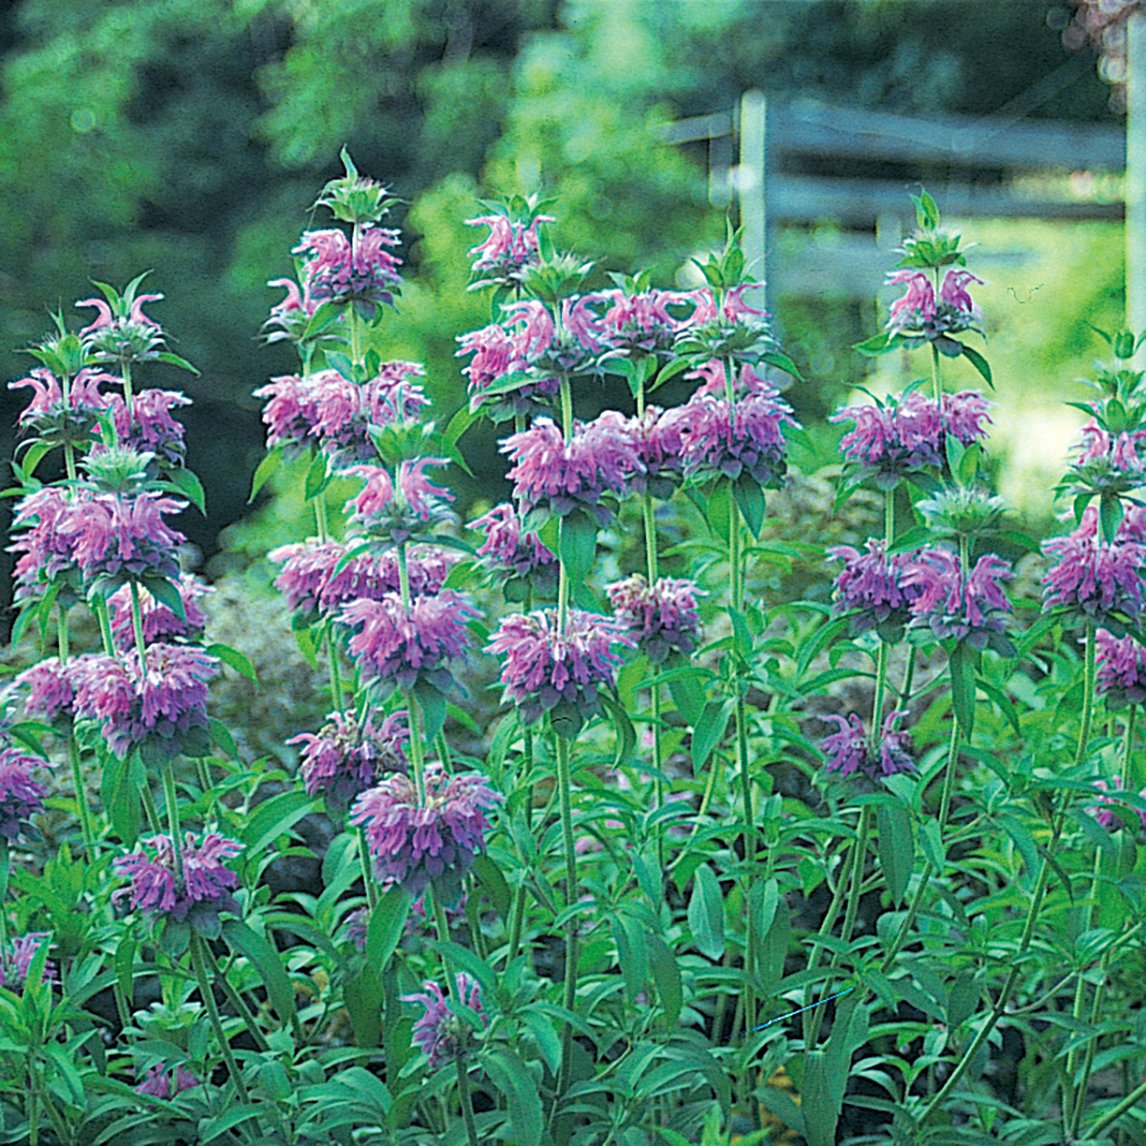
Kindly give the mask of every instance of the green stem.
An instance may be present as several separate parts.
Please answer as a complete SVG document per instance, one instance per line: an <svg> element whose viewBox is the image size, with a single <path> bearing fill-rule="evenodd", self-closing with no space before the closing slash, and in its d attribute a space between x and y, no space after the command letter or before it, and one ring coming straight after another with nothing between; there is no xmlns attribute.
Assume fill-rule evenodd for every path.
<svg viewBox="0 0 1146 1146"><path fill-rule="evenodd" d="M207 978L202 939L197 932L191 931L191 959L201 996L207 1008L210 1023L219 1043L226 1066L239 1094L244 1102L250 1102L250 1096L241 1072L234 1057L222 1023L212 989Z"/></svg>
<svg viewBox="0 0 1146 1146"><path fill-rule="evenodd" d="M7 837L0 837L0 958L6 957L8 953L7 895L11 868L11 855Z"/></svg>
<svg viewBox="0 0 1146 1146"><path fill-rule="evenodd" d="M1143 1081L1119 1103L1086 1130L1083 1142L1099 1137L1104 1130L1124 1114L1137 1106L1140 1101L1146 1097L1146 1081Z"/></svg>
<svg viewBox="0 0 1146 1146"><path fill-rule="evenodd" d="M329 537L329 530L324 491L318 493L314 499L314 505L316 524L319 540L324 543Z"/></svg>
<svg viewBox="0 0 1146 1146"><path fill-rule="evenodd" d="M578 952L577 947L577 922L572 910L577 898L577 882L571 797L572 778L571 773L571 744L564 737L556 735L557 778L565 869L564 903L567 916L565 923L565 953L563 1005L570 1013L575 1012ZM564 1094L568 1088L571 1075L571 1054L573 1030L571 1025L566 1024L564 1034L564 1046L558 1091L558 1095Z"/></svg>
<svg viewBox="0 0 1146 1146"><path fill-rule="evenodd" d="M939 352L934 343L930 343L931 355L931 372L934 398L937 404L941 404L942 396L942 386L940 372L940 359Z"/></svg>
<svg viewBox="0 0 1146 1146"><path fill-rule="evenodd" d="M359 854L365 893L369 910L371 915L378 904L378 893L371 867L371 861L365 829L360 827L358 832L359 838Z"/></svg>
<svg viewBox="0 0 1146 1146"><path fill-rule="evenodd" d="M953 717L947 758L945 767L938 822L941 836L946 825L951 799L961 737L961 726L957 714L952 713Z"/></svg>
<svg viewBox="0 0 1146 1146"><path fill-rule="evenodd" d="M140 663L141 675L146 675L148 667L142 621L142 608L138 583L133 579L129 583L133 632Z"/></svg>
<svg viewBox="0 0 1146 1146"><path fill-rule="evenodd" d="M330 623L327 628L327 645L329 660L329 674L332 709L337 712L342 712L344 695L340 669L338 648L333 623Z"/></svg>
<svg viewBox="0 0 1146 1146"><path fill-rule="evenodd" d="M254 1015L239 992L231 983L224 970L220 965L209 945L203 944L202 949L212 973L212 981L220 985L228 999L242 1018L252 1038L259 1050L264 1052L269 1050L269 1045L260 1030Z"/></svg>
<svg viewBox="0 0 1146 1146"><path fill-rule="evenodd" d="M133 393L131 367L130 361L121 361L121 376L123 384L125 407L129 416L133 414ZM114 420L111 418L110 422L114 427Z"/></svg>
<svg viewBox="0 0 1146 1146"><path fill-rule="evenodd" d="M1095 626L1091 623L1087 623L1084 651L1084 690L1082 720L1074 763L1076 767L1082 764L1086 758L1093 716L1095 693L1096 661L1096 649Z"/></svg>
<svg viewBox="0 0 1146 1146"><path fill-rule="evenodd" d="M95 829L87 799L78 744L73 731L68 735L68 752L85 850L91 853L95 845ZM70 638L67 606L60 603L58 607L58 657L61 667L66 667L70 656Z"/></svg>
<svg viewBox="0 0 1146 1146"><path fill-rule="evenodd" d="M154 835L160 834L161 823L155 802L149 786L144 784L140 791L144 814L150 832Z"/></svg>
<svg viewBox="0 0 1146 1146"><path fill-rule="evenodd" d="M163 781L166 809L173 849L176 877L177 881L183 879L182 843L178 810L178 801L173 764L169 759L163 770Z"/></svg>
<svg viewBox="0 0 1146 1146"><path fill-rule="evenodd" d="M110 620L106 598L96 594L89 598L90 605L98 620L104 653L108 657L116 658L116 652L110 624Z"/></svg>
<svg viewBox="0 0 1146 1146"><path fill-rule="evenodd" d="M455 1055L455 1063L459 1097L469 1146L479 1146L479 1141L477 1133L468 1081L468 1071L463 1061L463 1055L459 1050Z"/></svg>

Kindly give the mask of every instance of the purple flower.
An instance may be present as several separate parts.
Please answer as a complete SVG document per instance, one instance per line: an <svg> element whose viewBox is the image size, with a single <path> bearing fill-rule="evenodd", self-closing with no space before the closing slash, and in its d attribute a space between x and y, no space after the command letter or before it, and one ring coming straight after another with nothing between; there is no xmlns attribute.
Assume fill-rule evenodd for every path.
<svg viewBox="0 0 1146 1146"><path fill-rule="evenodd" d="M469 523L468 528L481 532L486 539L476 552L483 564L494 574L528 581L531 588L542 593L550 590L556 582L557 558L541 541L536 533L523 529L521 519L510 504L504 503L495 507L486 514Z"/></svg>
<svg viewBox="0 0 1146 1146"><path fill-rule="evenodd" d="M360 725L353 711L330 713L324 726L316 733L302 733L288 740L288 744L302 744L300 770L308 796L320 794L343 808L364 791L376 783L387 773L407 770L405 749L409 736L407 713L403 710L387 716L376 726L375 721L381 714L375 710Z"/></svg>
<svg viewBox="0 0 1146 1146"><path fill-rule="evenodd" d="M309 320L314 314L318 304L309 295L308 290L289 278L281 278L267 282L267 287L284 289L286 293L284 298L270 309L269 316L263 327L271 330L265 337L268 344L285 340L302 341Z"/></svg>
<svg viewBox="0 0 1146 1146"><path fill-rule="evenodd" d="M130 287L113 305L101 298L93 298L76 302L77 308L94 308L97 312L97 319L79 331L79 335L88 351L101 363L155 359L164 347L164 335L160 325L143 312L143 306L147 303L161 300L164 296L159 293L135 295Z"/></svg>
<svg viewBox="0 0 1146 1146"><path fill-rule="evenodd" d="M30 769L47 765L47 761L39 757L32 756L14 747L9 747L0 751L0 836L10 842L29 833L31 816L44 810L43 799L46 793L46 786L32 778Z"/></svg>
<svg viewBox="0 0 1146 1146"><path fill-rule="evenodd" d="M201 1081L182 1063L173 1072L163 1063L157 1063L148 1069L143 1081L135 1087L135 1092L168 1101L174 1094L202 1085Z"/></svg>
<svg viewBox="0 0 1146 1146"><path fill-rule="evenodd" d="M494 283L511 284L519 282L523 268L539 262L539 243L537 229L539 225L556 221L551 215L536 215L528 223L512 219L505 215L495 214L466 220L466 226L488 226L491 232L485 241L470 249L468 253L473 259L473 273L479 280L474 286L482 286Z"/></svg>
<svg viewBox="0 0 1146 1146"><path fill-rule="evenodd" d="M623 417L615 411L607 411L590 424L577 423L570 441L566 444L560 429L548 418L539 418L530 429L512 435L503 442L501 448L514 464L506 476L514 482L514 495L526 515L539 510L563 516L578 508L585 510L603 527L613 516L601 500L607 493L619 497L625 495L630 477L642 469L633 438Z"/></svg>
<svg viewBox="0 0 1146 1146"><path fill-rule="evenodd" d="M629 485L634 492L649 494L667 501L683 478L684 435L687 429L687 407L676 407L666 411L654 405L649 405L642 417L633 418L629 423L629 431L643 469L632 473Z"/></svg>
<svg viewBox="0 0 1146 1146"><path fill-rule="evenodd" d="M1115 830L1123 825L1123 821L1115 815L1113 808L1118 807L1131 808L1125 802L1112 796L1100 794L1097 798L1097 803L1087 808L1101 826L1110 831ZM1122 778L1116 775L1109 783L1102 779L1095 780L1094 787L1101 793L1105 793L1122 790ZM1146 808L1132 808L1138 817L1142 827L1146 829ZM1146 799L1146 788L1139 793L1140 799Z"/></svg>
<svg viewBox="0 0 1146 1146"><path fill-rule="evenodd" d="M1011 606L999 582L1013 577L1009 563L993 554L985 554L979 558L969 576L964 574L958 555L946 549L929 548L919 551L916 560L903 574L902 583L918 592L909 604L913 628L928 630L935 638L965 641L975 650L990 645L1005 655L1010 651L1001 638Z"/></svg>
<svg viewBox="0 0 1146 1146"><path fill-rule="evenodd" d="M75 569L74 541L71 535L62 531L61 526L77 508L81 510L92 502L93 495L87 490L74 490L71 497L62 487L46 486L25 496L18 505L13 516L12 529L22 530L7 550L19 554L14 569L17 601L36 594L42 586Z"/></svg>
<svg viewBox="0 0 1146 1146"><path fill-rule="evenodd" d="M346 940L353 944L359 953L365 953L370 913L368 907L361 907L351 912L346 919L346 929L345 934Z"/></svg>
<svg viewBox="0 0 1146 1146"><path fill-rule="evenodd" d="M305 232L292 253L303 255L305 259L301 274L309 298L317 302L329 300L336 303L358 302L372 309L376 304L393 305L395 289L400 283L400 260L387 249L399 245L399 234L394 230L366 224L357 226L352 239L338 228Z"/></svg>
<svg viewBox="0 0 1146 1146"><path fill-rule="evenodd" d="M206 619L197 601L214 590L194 574L181 574L175 586L182 602L184 613L183 618L160 602L144 588L139 589L143 637L146 645L178 639L196 640L200 638L206 625ZM117 646L123 651L135 647L135 637L131 608L130 586L124 585L108 598L111 614L111 629Z"/></svg>
<svg viewBox="0 0 1146 1146"><path fill-rule="evenodd" d="M517 703L522 721L530 725L549 712L571 722L575 729L600 709L599 688L612 684L616 667L622 662L614 645L632 647L635 643L618 622L596 614L574 610L569 612L564 633L559 629L556 609L506 616L494 633L486 651L505 656L501 677L505 700Z"/></svg>
<svg viewBox="0 0 1146 1146"><path fill-rule="evenodd" d="M965 446L984 439L989 421L988 404L979 392L969 391L943 396L940 405L916 390L901 400L891 399L885 403L841 408L828 419L833 422L851 420L856 427L841 438L840 449L845 459L873 475L879 488L892 488L902 475L945 464L945 435L949 433Z"/></svg>
<svg viewBox="0 0 1146 1146"><path fill-rule="evenodd" d="M653 289L631 293L617 289L600 292L595 300L607 305L599 323L605 341L612 350L628 353L637 352L645 354L670 351L681 332L687 329L696 303L683 293ZM668 307L686 308L690 312L683 318L674 317Z"/></svg>
<svg viewBox="0 0 1146 1146"><path fill-rule="evenodd" d="M443 690L451 685L448 663L463 653L471 642L466 622L480 614L467 599L455 592L445 590L436 596L414 598L407 609L398 594L389 593L376 600L357 600L345 606L337 618L354 632L348 645L351 655L360 660L365 679L410 689L421 679Z"/></svg>
<svg viewBox="0 0 1146 1146"><path fill-rule="evenodd" d="M181 850L182 870L177 870L175 853L170 835L158 835L141 841L142 848L112 862L116 874L130 879L132 885L115 894L129 897L130 908L152 915L163 915L178 922L193 917L196 922L213 919L221 910L236 911L237 907L231 893L239 882L238 875L226 866L226 861L242 852L243 845L213 832L205 833L200 841L192 832L186 832Z"/></svg>
<svg viewBox="0 0 1146 1146"><path fill-rule="evenodd" d="M170 414L173 408L191 405L191 399L181 392L155 389L146 389L134 395L130 410L120 395L111 396L109 403L119 444L138 452L153 454L165 464L174 466L181 465L185 454L185 427Z"/></svg>
<svg viewBox="0 0 1146 1146"><path fill-rule="evenodd" d="M99 413L106 409L112 399L99 389L103 383L117 383L121 381L109 374L93 370L82 370L68 383L66 401L60 380L47 369L37 368L30 371L29 376L9 383L8 389L33 388L33 398L18 418L21 431L35 437L54 442L81 442L91 439L95 430Z"/></svg>
<svg viewBox="0 0 1146 1146"><path fill-rule="evenodd" d="M431 1071L464 1052L471 1029L470 1025L451 1011L441 987L434 981L423 981L424 992L401 996L403 1001L420 1004L424 1009L422 1015L414 1024L412 1041L426 1053ZM455 975L457 997L461 1004L476 1012L484 1025L488 1025L484 1012L478 984L462 971Z"/></svg>
<svg viewBox="0 0 1146 1146"><path fill-rule="evenodd" d="M984 281L965 269L948 269L940 286L937 298L929 277L923 270L903 269L890 273L887 280L889 285L906 284L907 289L904 295L892 303L887 328L895 333L932 339L976 327L982 316L970 297L966 286L972 282L980 284Z"/></svg>
<svg viewBox="0 0 1146 1146"><path fill-rule="evenodd" d="M412 778L397 772L360 796L351 811L351 824L363 827L378 882L398 885L417 896L430 884L446 901L456 900L462 879L471 866L476 854L484 849L485 834L490 826L485 813L504 799L489 787L484 777L476 773L447 775L438 763L430 763L424 771L425 799L419 800Z"/></svg>
<svg viewBox="0 0 1146 1146"><path fill-rule="evenodd" d="M270 561L284 565L274 584L285 597L292 611L315 616L335 613L345 604L358 599L378 599L386 594L399 592L398 557L392 548L378 555L364 551L351 558L336 572L348 551L348 546L340 542L311 540L282 546L268 554ZM407 553L407 570L411 592L415 596L432 596L440 592L455 558L453 554L428 546L414 546Z"/></svg>
<svg viewBox="0 0 1146 1146"><path fill-rule="evenodd" d="M786 443L781 430L784 425L798 426L789 407L769 384L758 376L750 365L744 365L733 387L733 399L729 401L722 368L716 363L709 363L693 374L707 381L680 411L675 427L679 432L682 444L683 471L686 478L701 484L720 478L738 479L744 474L765 488L777 488L782 484L786 470Z"/></svg>
<svg viewBox="0 0 1146 1146"><path fill-rule="evenodd" d="M1081 430L1081 440L1075 447L1077 455L1069 471L1069 478L1074 488L1100 493L1123 493L1146 484L1146 430L1127 431L1112 435L1093 420Z"/></svg>
<svg viewBox="0 0 1146 1146"><path fill-rule="evenodd" d="M907 582L904 575L911 566L914 557L901 554L887 555L885 542L873 539L866 542L866 553L861 553L851 546L838 546L826 551L829 559L843 561L844 567L834 581L835 599L833 611L849 615L849 632L854 635L874 628L888 633L890 639L898 639L898 634L910 618L910 604L919 594L919 586Z"/></svg>
<svg viewBox="0 0 1146 1146"><path fill-rule="evenodd" d="M75 689L75 711L77 718L94 720L101 723L104 738L113 752L122 759L136 745L165 760L182 752L199 751L197 741L206 725L207 681L217 672L218 660L198 648L158 643L147 647L147 672L141 672L138 651L130 650L120 659L95 654L79 657L68 666L69 678Z"/></svg>
<svg viewBox="0 0 1146 1146"><path fill-rule="evenodd" d="M1140 521L1133 515L1127 515L1118 529L1113 542L1104 542L1099 533L1097 507L1087 507L1077 528L1069 534L1043 542L1042 550L1054 563L1043 579L1044 591L1043 610L1062 609L1079 620L1108 625L1114 613L1136 620L1146 604L1142 577L1146 567L1146 546L1135 534L1140 531Z"/></svg>
<svg viewBox="0 0 1146 1146"><path fill-rule="evenodd" d="M347 503L347 511L352 509L355 521L395 544L400 544L429 529L450 515L446 502L454 499L454 495L448 488L435 485L426 476L426 468L448 465L450 460L439 458L420 458L400 462L395 477L384 467L363 465L351 467L348 472L363 478L366 484L358 496Z"/></svg>
<svg viewBox="0 0 1146 1146"><path fill-rule="evenodd" d="M14 992L21 991L26 981L32 962L40 948L49 938L48 933L29 933L22 936L13 937L4 951L0 955L0 986ZM51 982L55 980L55 971L51 962L45 962L42 981Z"/></svg>
<svg viewBox="0 0 1146 1146"><path fill-rule="evenodd" d="M607 590L617 621L653 663L660 663L671 653L689 654L693 649L699 628L697 596L702 595L695 582L681 579L660 578L650 587L645 577L636 575L607 586Z"/></svg>
<svg viewBox="0 0 1146 1146"><path fill-rule="evenodd" d="M1146 649L1132 637L1117 638L1105 629L1099 628L1096 633L1097 649L1097 689L1099 694L1107 696L1108 702L1133 703L1146 703Z"/></svg>
<svg viewBox="0 0 1146 1146"><path fill-rule="evenodd" d="M16 677L13 683L16 688L27 688L28 692L24 704L24 713L30 717L38 717L51 724L62 714L70 717L73 713L75 690L70 678L69 670L71 666L62 666L58 659L50 658L39 662Z"/></svg>
<svg viewBox="0 0 1146 1146"><path fill-rule="evenodd" d="M55 522L56 534L88 582L100 576L124 581L154 575L174 580L180 575L176 549L187 540L183 534L167 525L164 515L183 511L187 503L152 491L146 491L132 496L112 493L98 493L69 505Z"/></svg>
<svg viewBox="0 0 1146 1146"><path fill-rule="evenodd" d="M891 712L884 720L878 747L874 749L869 742L860 717L854 713L845 718L834 714L823 718L835 723L839 729L821 740L820 748L828 758L824 769L846 776L858 773L872 780L899 773L916 771L916 765L911 754L911 740L907 733L896 730L895 725L907 713Z"/></svg>

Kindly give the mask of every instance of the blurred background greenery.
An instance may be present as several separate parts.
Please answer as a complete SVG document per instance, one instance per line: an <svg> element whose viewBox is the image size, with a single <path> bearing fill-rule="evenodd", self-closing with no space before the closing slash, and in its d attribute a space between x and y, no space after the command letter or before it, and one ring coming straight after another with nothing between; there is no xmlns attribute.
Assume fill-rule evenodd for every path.
<svg viewBox="0 0 1146 1146"><path fill-rule="evenodd" d="M710 203L704 148L666 146L660 128L678 118L732 110L743 91L927 116L1018 109L1024 118L1118 124L1089 48L1068 53L1062 36L1075 11L1067 0L327 0L10 0L0 8L0 206L6 225L0 261L0 373L11 380L30 365L15 350L46 333L49 310L89 295L92 277L121 285L144 268L167 299L151 308L203 374L195 381L161 366L145 382L190 390L189 460L207 486L209 518L182 523L208 560L218 553L220 535L241 553L293 512L286 500L263 507L258 528L227 529L244 516L250 475L261 455L262 431L252 389L294 367L288 350L260 345L258 334L268 306L280 297L265 281L290 272L289 250L307 224L317 188L340 171L337 153L346 144L361 171L386 181L403 200L407 281L392 331L391 355L426 362L431 393L445 416L464 401L454 337L489 320L484 298L466 291L475 197L542 188L558 198L557 242L618 271L648 266L663 285L682 280L689 258L720 240L724 212ZM1033 471L1045 515L1047 482L1078 419L1058 412L1099 347L1081 321L1115 326L1122 311L1121 224L975 221L962 229L984 252L982 301L1001 395L999 450L1022 465L1003 474L1006 490L1023 501ZM789 396L804 419L815 424L874 371L875 385L900 384L911 363L863 360L849 345L882 325L877 277L866 301L832 294L831 284L770 300L789 350L808 376ZM499 498L496 437L475 429L465 443L477 475L465 498ZM806 241L806 227L773 236L773 262ZM23 402L5 393L5 428ZM1048 432L1030 435L1032 415Z"/></svg>

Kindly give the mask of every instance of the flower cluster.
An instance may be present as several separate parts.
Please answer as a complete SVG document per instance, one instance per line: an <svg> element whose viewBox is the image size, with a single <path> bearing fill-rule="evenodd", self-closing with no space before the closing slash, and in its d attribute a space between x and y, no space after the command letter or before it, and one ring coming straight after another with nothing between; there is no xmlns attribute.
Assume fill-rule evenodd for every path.
<svg viewBox="0 0 1146 1146"><path fill-rule="evenodd" d="M75 698L75 689L68 666L63 666L56 658L47 658L19 674L13 682L16 689L27 690L24 702L24 713L30 717L38 717L49 723L54 722L61 714L72 716Z"/></svg>
<svg viewBox="0 0 1146 1146"><path fill-rule="evenodd" d="M921 550L903 576L903 583L913 588L917 594L909 604L913 628L927 631L936 638L964 641L972 648L979 649L989 646L1006 655L1011 651L1003 636L1011 606L1000 583L1013 577L1010 564L992 553L980 557L969 574L964 571L958 555L942 547Z"/></svg>
<svg viewBox="0 0 1146 1146"><path fill-rule="evenodd" d="M549 418L538 418L530 429L511 435L503 441L501 448L514 464L506 475L514 484L514 496L526 514L538 511L563 516L581 508L601 526L607 525L613 513L602 500L606 495L621 496L626 492L630 478L643 469L624 417L613 411L606 411L590 424L577 423L568 443L560 430Z"/></svg>
<svg viewBox="0 0 1146 1146"><path fill-rule="evenodd" d="M834 613L848 615L850 634L855 635L875 628L894 641L910 618L910 604L919 594L919 586L910 582L905 576L914 559L907 555L886 553L886 542L869 538L862 553L850 546L837 546L826 551L828 558L844 562L844 567L833 582L835 594Z"/></svg>
<svg viewBox="0 0 1146 1146"><path fill-rule="evenodd" d="M486 650L505 657L500 679L504 687L504 700L517 704L523 722L532 724L546 713L562 714L577 726L598 712L600 705L599 689L611 685L621 658L613 646L633 646L634 642L618 622L599 615L576 610L570 611L562 632L556 610L542 610L527 614L516 614L505 617L493 635Z"/></svg>
<svg viewBox="0 0 1146 1146"><path fill-rule="evenodd" d="M308 297L316 302L329 301L340 304L354 302L372 310L378 304L393 305L395 292L401 281L398 269L402 262L389 249L398 245L399 237L396 230L366 224L357 226L351 238L338 228L305 232L293 252L304 257L302 273Z"/></svg>
<svg viewBox="0 0 1146 1146"><path fill-rule="evenodd" d="M520 517L509 503L502 503L470 523L467 527L483 534L484 542L477 550L477 555L488 569L497 575L527 581L531 589L540 592L548 592L556 584L557 558L541 541L536 532L524 530Z"/></svg>
<svg viewBox="0 0 1146 1146"><path fill-rule="evenodd" d="M630 293L618 289L600 292L593 297L595 302L605 306L600 322L604 340L612 352L649 354L670 351L681 335L691 328L697 309L698 297L677 292L652 289ZM685 311L683 316L675 318L669 307Z"/></svg>
<svg viewBox="0 0 1146 1146"><path fill-rule="evenodd" d="M1132 637L1117 638L1101 627L1096 633L1097 655L1097 687L1099 694L1106 696L1108 705L1146 702L1146 649Z"/></svg>
<svg viewBox="0 0 1146 1146"><path fill-rule="evenodd" d="M970 283L982 284L983 280L963 268L946 271L937 295L928 274L920 270L902 269L890 273L887 280L890 285L906 284L906 293L892 304L887 327L896 333L933 339L977 327L982 318L967 289Z"/></svg>
<svg viewBox="0 0 1146 1146"><path fill-rule="evenodd" d="M351 811L351 823L364 829L376 876L382 884L396 884L416 896L430 884L447 901L453 901L460 892L461 879L470 868L477 853L484 849L485 834L491 827L485 813L501 802L502 797L491 789L481 775L474 773L449 775L435 762L425 767L425 797L420 799L413 780L402 772L394 774L358 797Z"/></svg>
<svg viewBox="0 0 1146 1146"><path fill-rule="evenodd" d="M638 574L607 586L607 590L616 620L641 651L654 663L659 663L673 653L688 655L694 647L699 625L697 597L702 594L694 581L661 577L650 586L645 577Z"/></svg>
<svg viewBox="0 0 1146 1146"><path fill-rule="evenodd" d="M12 841L30 832L30 816L44 810L43 800L46 793L46 786L32 778L31 768L47 765L47 761L39 757L29 755L14 747L8 747L0 751L0 837Z"/></svg>
<svg viewBox="0 0 1146 1146"><path fill-rule="evenodd" d="M138 452L152 455L168 466L182 465L185 452L185 427L170 414L174 408L191 405L191 399L181 392L156 389L146 389L135 395L129 407L121 395L113 395L108 403L119 444Z"/></svg>
<svg viewBox="0 0 1146 1146"><path fill-rule="evenodd" d="M454 494L447 488L433 484L426 475L426 468L449 465L447 458L423 458L401 461L394 476L385 467L364 465L351 467L349 472L365 479L365 488L347 506L358 524L394 544L401 544L426 531L451 515L446 502L454 499Z"/></svg>
<svg viewBox="0 0 1146 1146"><path fill-rule="evenodd" d="M945 438L949 433L964 446L983 440L989 420L987 402L978 391L965 391L952 395L944 394L939 403L914 389L903 400L841 408L828 419L833 422L852 421L856 426L842 437L839 447L844 458L875 478L877 486L884 489L893 487L903 475L945 464Z"/></svg>
<svg viewBox="0 0 1146 1146"><path fill-rule="evenodd" d="M421 1005L424 1011L414 1024L413 1042L427 1054L430 1070L436 1069L464 1051L470 1026L451 1011L441 987L434 981L423 981L423 992L401 996L403 1001ZM455 975L458 1001L477 1014L483 1025L487 1025L478 984L462 971Z"/></svg>
<svg viewBox="0 0 1146 1146"><path fill-rule="evenodd" d="M1097 803L1087 809L1101 826L1110 831L1122 826L1122 820L1116 816L1113 809L1117 807L1130 808L1125 802L1112 795L1101 794L1097 796ZM1101 793L1119 792L1123 787L1121 777L1115 776L1110 783L1102 779L1095 780L1094 786ZM1136 814L1143 828L1146 829L1146 808L1134 807L1133 810ZM1146 800L1146 787L1138 794L1140 799Z"/></svg>
<svg viewBox="0 0 1146 1146"><path fill-rule="evenodd" d="M169 835L159 835L142 840L140 849L113 861L113 867L117 874L130 879L130 886L117 893L128 898L131 908L154 916L161 915L177 922L190 920L197 925L210 923L221 911L237 911L237 905L231 893L239 885L238 875L226 865L226 861L238 855L244 845L213 832L204 833L200 840L191 832L186 832L178 857Z"/></svg>
<svg viewBox="0 0 1146 1146"><path fill-rule="evenodd" d="M183 607L182 616L158 600L144 587L139 590L142 634L146 645L175 640L199 640L206 625L206 618L197 602L213 590L194 574L181 574L175 586ZM108 598L111 614L111 629L117 646L123 651L134 647L135 639L129 586L123 586Z"/></svg>
<svg viewBox="0 0 1146 1146"><path fill-rule="evenodd" d="M72 379L64 384L48 369L34 368L27 377L10 382L8 389L32 388L33 398L19 416L18 421L21 431L46 441L80 443L91 440L96 428L98 415L105 410L112 399L99 389L103 384L119 382L112 375L92 369L83 369Z"/></svg>
<svg viewBox="0 0 1146 1146"><path fill-rule="evenodd" d="M125 757L135 746L145 750L145 756L165 760L181 753L201 754L206 746L202 731L206 726L207 681L217 672L218 660L196 647L157 643L146 648L146 669L141 668L138 649L128 650L120 659L92 653L78 658L67 666L68 679L75 691L74 710L77 718L98 721L108 746L118 757Z"/></svg>
<svg viewBox="0 0 1146 1146"><path fill-rule="evenodd" d="M539 260L538 226L556 221L552 216L537 213L527 222L512 219L507 215L497 214L476 217L465 221L467 226L489 226L490 234L483 242L470 249L468 253L473 259L472 270L478 280L474 286L518 283L523 269Z"/></svg>
<svg viewBox="0 0 1146 1146"><path fill-rule="evenodd" d="M1099 494L1118 494L1127 492L1146 484L1146 430L1133 430L1112 434L1093 420L1081 430L1081 440L1076 447L1076 457L1068 473L1067 481L1072 488Z"/></svg>
<svg viewBox="0 0 1146 1146"><path fill-rule="evenodd" d="M124 296L116 296L113 291L106 299L94 298L76 301L77 308L94 308L97 312L97 318L79 332L84 345L94 361L103 364L132 362L156 358L163 350L165 339L162 328L141 309L146 303L163 300L164 295L157 293L135 295L135 289L141 280L142 275L126 288Z"/></svg>
<svg viewBox="0 0 1146 1146"><path fill-rule="evenodd" d="M398 594L388 593L375 600L356 600L344 606L337 619L351 629L350 654L360 660L365 679L408 689L421 679L444 690L453 682L447 666L450 660L461 655L469 644L468 620L478 616L478 611L460 594L446 590L435 596L414 598L407 608Z"/></svg>
<svg viewBox="0 0 1146 1146"><path fill-rule="evenodd" d="M1136 620L1146 606L1146 588L1142 579L1146 568L1146 546L1142 538L1143 515L1141 510L1131 510L1123 519L1112 542L1104 541L1100 533L1097 507L1091 505L1085 510L1076 529L1066 535L1045 541L1041 550L1054 562L1044 578L1043 610L1062 610L1067 619L1078 624L1092 622L1111 628L1118 624L1118 616Z"/></svg>
<svg viewBox="0 0 1146 1146"><path fill-rule="evenodd" d="M157 1063L148 1069L143 1081L135 1087L135 1092L167 1101L177 1093L203 1085L201 1080L183 1064L178 1065L172 1072L164 1063Z"/></svg>
<svg viewBox="0 0 1146 1146"><path fill-rule="evenodd" d="M287 744L302 744L300 770L308 795L321 794L337 806L344 807L390 772L407 770L405 749L409 736L407 713L403 710L385 717L376 723L381 714L372 710L360 724L354 711L330 713L324 726L316 733L302 733L288 740Z"/></svg>
<svg viewBox="0 0 1146 1146"><path fill-rule="evenodd" d="M295 543L280 547L268 554L269 560L284 566L273 584L283 594L292 610L308 616L335 614L343 605L359 599L379 599L386 594L399 592L400 584L397 554L391 549L379 554L364 551L347 559L348 547L340 542L311 540L304 543ZM414 596L435 595L440 592L455 558L445 551L427 546L416 546L407 553L407 571L411 592Z"/></svg>
<svg viewBox="0 0 1146 1146"><path fill-rule="evenodd" d="M13 937L6 948L0 954L0 987L13 992L21 991L27 979L33 959L50 936L45 933L29 933L24 935ZM55 978L55 970L51 962L44 964L43 981L52 982Z"/></svg>
<svg viewBox="0 0 1146 1146"><path fill-rule="evenodd" d="M858 773L872 780L900 773L917 771L911 752L911 740L907 733L896 730L896 725L906 714L902 712L891 712L885 717L877 746L870 744L859 716L853 713L846 718L838 715L830 715L823 718L836 724L837 731L820 740L820 748L827 757L825 770L847 776Z"/></svg>

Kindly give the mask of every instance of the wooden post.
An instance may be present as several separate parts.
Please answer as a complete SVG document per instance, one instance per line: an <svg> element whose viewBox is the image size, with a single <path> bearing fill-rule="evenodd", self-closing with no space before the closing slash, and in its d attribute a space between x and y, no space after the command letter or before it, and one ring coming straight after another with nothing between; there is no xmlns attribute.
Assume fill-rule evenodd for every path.
<svg viewBox="0 0 1146 1146"><path fill-rule="evenodd" d="M1146 12L1138 6L1127 19L1127 146L1125 178L1126 198L1125 246L1126 318L1128 328L1137 333L1146 329Z"/></svg>
<svg viewBox="0 0 1146 1146"><path fill-rule="evenodd" d="M745 93L740 100L739 131L739 164L736 176L736 182L743 249L749 274L757 277L764 286L748 301L752 306L762 309L766 307L767 270L766 155L766 101L763 92L753 90Z"/></svg>

